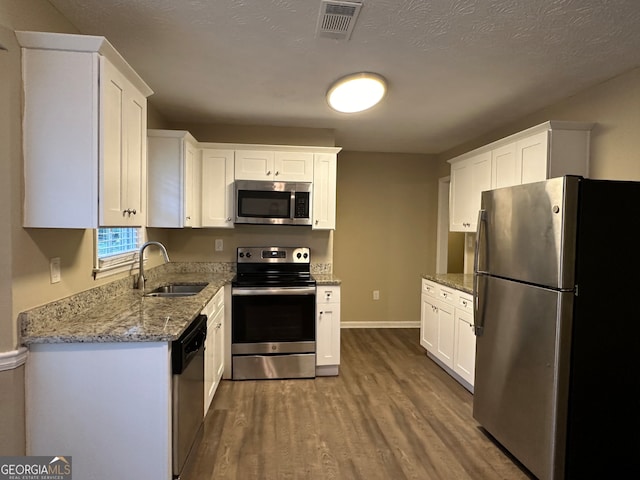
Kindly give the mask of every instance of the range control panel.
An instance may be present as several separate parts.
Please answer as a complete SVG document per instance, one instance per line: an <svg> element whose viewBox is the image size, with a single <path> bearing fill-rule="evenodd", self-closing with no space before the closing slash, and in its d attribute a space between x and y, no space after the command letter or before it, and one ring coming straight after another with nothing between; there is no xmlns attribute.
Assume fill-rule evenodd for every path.
<svg viewBox="0 0 640 480"><path fill-rule="evenodd" d="M307 247L238 247L237 252L237 263L310 263L310 249Z"/></svg>

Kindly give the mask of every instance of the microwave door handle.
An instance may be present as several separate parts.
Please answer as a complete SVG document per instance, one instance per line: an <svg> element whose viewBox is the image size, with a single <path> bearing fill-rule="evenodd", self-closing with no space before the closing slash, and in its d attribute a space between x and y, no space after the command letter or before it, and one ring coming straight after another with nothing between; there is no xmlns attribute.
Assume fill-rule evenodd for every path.
<svg viewBox="0 0 640 480"><path fill-rule="evenodd" d="M481 239L483 230L486 233L486 209L480 209L478 213L477 230L474 255L473 299L474 321L473 329L476 336L481 336L483 332L484 319L479 309L478 287L479 269L479 256L481 248ZM483 224L485 228L483 229Z"/></svg>

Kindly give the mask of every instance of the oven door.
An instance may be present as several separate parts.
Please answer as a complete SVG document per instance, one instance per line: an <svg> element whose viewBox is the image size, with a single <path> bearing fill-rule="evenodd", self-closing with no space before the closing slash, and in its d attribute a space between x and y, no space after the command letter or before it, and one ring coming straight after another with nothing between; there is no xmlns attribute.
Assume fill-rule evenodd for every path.
<svg viewBox="0 0 640 480"><path fill-rule="evenodd" d="M232 287L232 379L239 380L288 378L315 378L316 359L315 350L315 287L293 287L283 288L261 287L240 288Z"/></svg>

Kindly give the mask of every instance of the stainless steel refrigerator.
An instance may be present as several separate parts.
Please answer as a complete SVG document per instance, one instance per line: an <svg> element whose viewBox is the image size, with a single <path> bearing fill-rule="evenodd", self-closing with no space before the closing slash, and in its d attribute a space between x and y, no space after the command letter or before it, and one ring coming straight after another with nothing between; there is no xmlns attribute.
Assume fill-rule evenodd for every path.
<svg viewBox="0 0 640 480"><path fill-rule="evenodd" d="M568 176L541 182L483 192L476 239L474 291L475 329L477 339L473 415L486 431L539 479L627 478L640 472L640 218L640 182L594 180Z"/></svg>

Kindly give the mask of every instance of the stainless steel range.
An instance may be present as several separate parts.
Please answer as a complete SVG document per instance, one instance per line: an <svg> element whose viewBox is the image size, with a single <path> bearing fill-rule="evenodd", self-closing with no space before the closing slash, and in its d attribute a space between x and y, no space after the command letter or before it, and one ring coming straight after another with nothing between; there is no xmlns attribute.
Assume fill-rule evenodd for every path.
<svg viewBox="0 0 640 480"><path fill-rule="evenodd" d="M315 309L316 283L310 273L310 250L306 247L239 247L237 251L237 274L232 283L232 378L236 380L290 378L315 378L316 350Z"/></svg>

